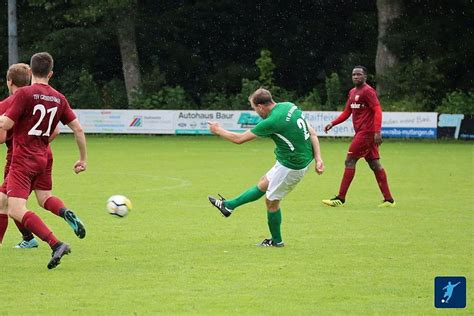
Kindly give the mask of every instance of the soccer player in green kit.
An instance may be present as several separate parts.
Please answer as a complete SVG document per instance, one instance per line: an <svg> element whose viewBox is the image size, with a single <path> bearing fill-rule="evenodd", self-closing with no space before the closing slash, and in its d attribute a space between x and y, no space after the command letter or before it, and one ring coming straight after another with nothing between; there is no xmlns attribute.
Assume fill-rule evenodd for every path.
<svg viewBox="0 0 474 316"><path fill-rule="evenodd" d="M319 141L315 131L304 118L301 110L295 104L288 102L275 103L269 90L260 88L250 95L249 100L252 107L259 116L263 118L255 127L242 133L236 133L224 129L216 122L209 122L210 132L238 145L252 140L258 137L271 137L276 145L275 153L277 162L259 181L257 185L250 188L231 200L227 200L221 197L219 199L209 196L209 200L225 217L229 217L238 206L257 200L266 194L266 202L268 222L271 238L265 239L257 246L267 246L280 247L284 246L280 229L282 221L280 203L283 197L291 191L304 176L314 157L315 163L315 171L319 174L323 174L324 166L320 151Z"/></svg>

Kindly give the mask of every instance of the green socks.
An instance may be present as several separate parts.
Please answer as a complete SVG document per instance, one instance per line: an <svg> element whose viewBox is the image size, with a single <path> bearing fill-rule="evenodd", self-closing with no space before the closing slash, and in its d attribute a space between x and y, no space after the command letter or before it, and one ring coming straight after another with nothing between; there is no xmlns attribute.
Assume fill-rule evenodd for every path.
<svg viewBox="0 0 474 316"><path fill-rule="evenodd" d="M255 201L262 197L265 193L265 192L260 191L257 186L255 186L251 188L242 193L237 197L231 200L226 200L225 203L225 207L226 207L232 210L244 204Z"/></svg>
<svg viewBox="0 0 474 316"><path fill-rule="evenodd" d="M279 209L275 212L272 212L268 211L267 213L269 230L270 230L272 236L272 240L274 243L278 243L282 242L281 231L280 227L281 227L282 218L281 213L281 209Z"/></svg>
<svg viewBox="0 0 474 316"><path fill-rule="evenodd" d="M225 207L232 210L244 204L255 201L262 197L266 193L261 191L256 185L242 193L237 197L231 200L225 200ZM278 243L282 242L281 231L281 224L282 220L281 209L279 209L275 212L267 212L269 230L270 230L272 236L272 240L274 243Z"/></svg>

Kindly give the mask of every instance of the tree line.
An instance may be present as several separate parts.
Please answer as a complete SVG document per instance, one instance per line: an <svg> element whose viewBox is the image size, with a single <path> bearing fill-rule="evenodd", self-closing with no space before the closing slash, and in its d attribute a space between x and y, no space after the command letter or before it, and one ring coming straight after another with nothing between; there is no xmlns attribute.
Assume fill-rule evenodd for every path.
<svg viewBox="0 0 474 316"><path fill-rule="evenodd" d="M32 54L39 51L49 51L55 59L55 74L51 83L66 95L74 108L135 108L158 109L184 108L203 109L248 109L247 95L256 87L265 86L273 91L277 100L291 100L307 110L337 110L343 107L346 94L352 85L350 75L353 66L363 64L369 69L369 83L377 87L384 109L395 111L430 111L474 113L474 75L470 66L474 57L473 0L433 1L411 0L377 0L263 1L117 0L100 1L88 0L20 0L16 3L19 61L27 62ZM8 14L0 15L0 32L4 38L0 43L0 63L5 72L8 66ZM3 94L7 93L2 75Z"/></svg>

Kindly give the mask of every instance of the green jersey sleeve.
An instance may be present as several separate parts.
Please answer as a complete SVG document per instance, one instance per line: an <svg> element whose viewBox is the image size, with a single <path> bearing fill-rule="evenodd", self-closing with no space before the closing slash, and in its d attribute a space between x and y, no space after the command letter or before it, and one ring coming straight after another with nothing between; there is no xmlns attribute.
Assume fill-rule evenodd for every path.
<svg viewBox="0 0 474 316"><path fill-rule="evenodd" d="M256 135L260 137L268 137L275 132L274 125L272 121L273 120L265 119L261 121L255 126L255 127L251 129L251 132Z"/></svg>

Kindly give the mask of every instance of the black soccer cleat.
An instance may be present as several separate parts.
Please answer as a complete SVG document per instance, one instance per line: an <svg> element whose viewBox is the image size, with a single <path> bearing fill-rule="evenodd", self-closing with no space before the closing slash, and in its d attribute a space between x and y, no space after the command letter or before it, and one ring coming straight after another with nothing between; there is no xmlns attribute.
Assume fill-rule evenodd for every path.
<svg viewBox="0 0 474 316"><path fill-rule="evenodd" d="M208 196L210 203L218 209L224 217L228 217L232 214L232 210L226 207L225 206L225 198L224 198L219 194L220 199L217 199L211 196Z"/></svg>
<svg viewBox="0 0 474 316"><path fill-rule="evenodd" d="M86 233L85 227L82 221L75 215L73 211L72 211L68 209L64 211L64 217L65 221L69 224L78 238L82 239L85 237Z"/></svg>
<svg viewBox="0 0 474 316"><path fill-rule="evenodd" d="M52 257L47 265L48 269L52 269L58 266L60 263L61 258L65 255L69 254L71 251L71 249L69 245L65 243L60 243L60 245L58 246L53 250Z"/></svg>
<svg viewBox="0 0 474 316"><path fill-rule="evenodd" d="M265 239L260 243L257 244L257 246L262 247L284 247L284 243L283 241L276 243L271 239L269 238L270 239Z"/></svg>

